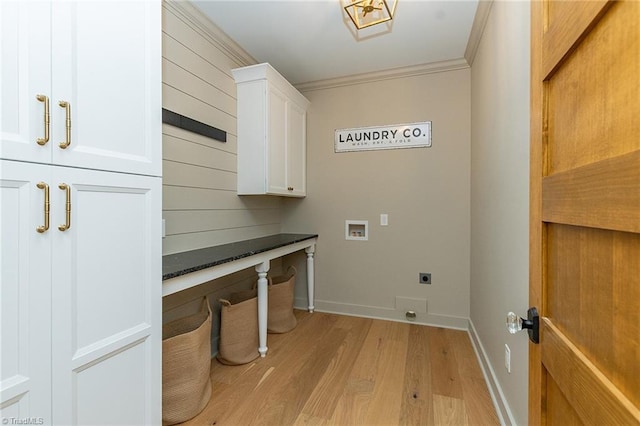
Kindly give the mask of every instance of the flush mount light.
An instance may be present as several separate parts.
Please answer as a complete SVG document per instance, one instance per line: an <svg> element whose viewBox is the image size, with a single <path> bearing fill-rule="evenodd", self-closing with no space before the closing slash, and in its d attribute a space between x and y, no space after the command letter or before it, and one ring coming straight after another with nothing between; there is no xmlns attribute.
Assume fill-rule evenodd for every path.
<svg viewBox="0 0 640 426"><path fill-rule="evenodd" d="M393 19L397 2L399 0L358 0L354 1L348 0L350 2L344 8L353 23L358 30L389 21Z"/></svg>

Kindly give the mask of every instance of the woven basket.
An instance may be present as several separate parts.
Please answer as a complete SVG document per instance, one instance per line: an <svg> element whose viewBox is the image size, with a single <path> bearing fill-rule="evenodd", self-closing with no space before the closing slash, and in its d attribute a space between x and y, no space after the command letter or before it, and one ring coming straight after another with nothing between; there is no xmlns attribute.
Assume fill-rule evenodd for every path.
<svg viewBox="0 0 640 426"><path fill-rule="evenodd" d="M205 296L199 313L167 323L163 327L162 382L162 425L170 425L183 422L195 416L202 411L210 400L212 389L210 379L211 347L211 311Z"/></svg>
<svg viewBox="0 0 640 426"><path fill-rule="evenodd" d="M267 329L269 333L284 333L289 331L296 327L297 321L293 311L295 280L297 271L294 266L290 266L286 275L274 277L269 279L268 305L268 314Z"/></svg>
<svg viewBox="0 0 640 426"><path fill-rule="evenodd" d="M221 307L221 318L219 348L217 358L221 363L229 365L235 365L244 364L256 359L259 355L258 348L259 344L258 331L257 298L254 290L239 294L235 294L230 297L233 303L225 299L220 299Z"/></svg>

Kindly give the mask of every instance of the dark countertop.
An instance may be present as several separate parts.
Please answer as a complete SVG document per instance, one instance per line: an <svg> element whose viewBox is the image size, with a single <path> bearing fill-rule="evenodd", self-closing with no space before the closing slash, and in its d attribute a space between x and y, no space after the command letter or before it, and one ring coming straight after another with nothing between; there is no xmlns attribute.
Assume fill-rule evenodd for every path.
<svg viewBox="0 0 640 426"><path fill-rule="evenodd" d="M288 245L294 244L299 242L317 237L317 234L277 234L270 236L247 240L216 246L172 254L163 256L163 281L193 272L222 264Z"/></svg>

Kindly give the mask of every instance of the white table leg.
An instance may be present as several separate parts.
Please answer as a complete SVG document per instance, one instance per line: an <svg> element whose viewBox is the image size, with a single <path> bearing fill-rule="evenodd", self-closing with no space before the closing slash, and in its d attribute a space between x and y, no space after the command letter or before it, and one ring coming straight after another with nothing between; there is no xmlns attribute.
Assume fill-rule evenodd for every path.
<svg viewBox="0 0 640 426"><path fill-rule="evenodd" d="M262 358L265 357L267 350L267 325L268 303L268 288L267 273L270 268L270 261L268 260L255 266L255 269L258 274L257 288L258 308L258 317L259 345L258 350Z"/></svg>
<svg viewBox="0 0 640 426"><path fill-rule="evenodd" d="M314 244L304 249L307 255L307 275L308 297L308 308L309 312L314 312L315 307L314 306L314 262L315 244Z"/></svg>

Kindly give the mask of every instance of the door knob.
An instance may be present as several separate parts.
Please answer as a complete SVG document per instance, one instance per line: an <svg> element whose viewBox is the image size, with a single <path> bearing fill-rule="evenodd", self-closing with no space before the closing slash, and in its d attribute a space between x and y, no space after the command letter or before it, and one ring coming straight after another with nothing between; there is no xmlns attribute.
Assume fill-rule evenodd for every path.
<svg viewBox="0 0 640 426"><path fill-rule="evenodd" d="M533 307L527 310L527 319L524 319L512 312L508 312L506 324L508 330L512 335L524 329L527 329L529 335L529 339L534 343L539 343L539 317L537 308Z"/></svg>

